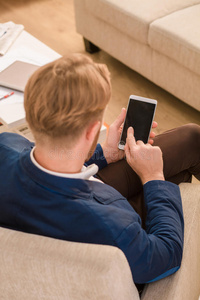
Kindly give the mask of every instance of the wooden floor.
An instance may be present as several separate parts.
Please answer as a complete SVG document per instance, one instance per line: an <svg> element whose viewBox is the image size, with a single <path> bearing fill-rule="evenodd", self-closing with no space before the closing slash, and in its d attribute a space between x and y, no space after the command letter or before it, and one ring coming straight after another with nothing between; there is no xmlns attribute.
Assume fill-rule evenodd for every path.
<svg viewBox="0 0 200 300"><path fill-rule="evenodd" d="M82 38L77 32L76 34L73 0L0 0L0 23L11 21L23 24L26 30L37 38L62 55L69 53L76 52L85 53ZM168 93L135 72L122 64L101 50L99 53L91 55L95 61L107 64L112 76L113 93L111 101L106 112L105 120L109 125L113 121L120 112L122 107L126 107L129 95L133 94L153 98L158 100L158 105L155 119L159 125L156 132L159 133L177 126L190 122L194 122L200 124L200 113L180 101Z"/></svg>

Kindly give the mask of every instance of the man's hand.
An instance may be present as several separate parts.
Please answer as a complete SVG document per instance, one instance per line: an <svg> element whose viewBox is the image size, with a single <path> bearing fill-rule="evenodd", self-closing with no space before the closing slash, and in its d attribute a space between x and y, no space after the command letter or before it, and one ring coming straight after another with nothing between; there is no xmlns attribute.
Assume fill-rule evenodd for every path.
<svg viewBox="0 0 200 300"><path fill-rule="evenodd" d="M122 108L122 110L120 114L114 122L110 125L107 136L105 141L102 145L103 152L108 164L111 163L115 162L122 159L124 156L124 151L118 149L118 145L121 134L123 128L123 124L125 119L126 113L126 109L124 108Z"/></svg>
<svg viewBox="0 0 200 300"><path fill-rule="evenodd" d="M130 165L133 170L137 173L141 180L144 185L147 181L154 180L164 180L163 169L163 162L161 149L159 147L155 147L149 144L145 144L141 141L135 141L134 135L134 131L132 127L130 127L127 132L127 136L125 148L124 148L128 164Z"/></svg>
<svg viewBox="0 0 200 300"><path fill-rule="evenodd" d="M153 139L155 136L155 134L152 130L150 133L150 137L148 141L149 144L153 145L154 141ZM152 127L153 129L157 127L158 125L158 123L154 121L153 120Z"/></svg>
<svg viewBox="0 0 200 300"><path fill-rule="evenodd" d="M102 144L103 152L108 164L122 159L125 155L124 151L118 149L118 145L121 134L123 128L123 124L125 119L126 113L126 109L122 107L122 110L120 114L114 122L110 125L107 137L106 136L106 141ZM155 133L151 131L150 136L150 138L148 142L148 143L153 144L153 138L155 137ZM156 128L158 123L154 122L153 123L152 128Z"/></svg>

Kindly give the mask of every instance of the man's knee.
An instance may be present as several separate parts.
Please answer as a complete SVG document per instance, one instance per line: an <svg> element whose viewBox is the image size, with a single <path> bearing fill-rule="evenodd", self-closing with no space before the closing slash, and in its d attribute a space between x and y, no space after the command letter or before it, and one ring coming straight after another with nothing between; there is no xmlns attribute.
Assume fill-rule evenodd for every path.
<svg viewBox="0 0 200 300"><path fill-rule="evenodd" d="M187 135L190 139L191 142L200 143L200 126L194 123L190 123L185 125L184 124L183 129Z"/></svg>

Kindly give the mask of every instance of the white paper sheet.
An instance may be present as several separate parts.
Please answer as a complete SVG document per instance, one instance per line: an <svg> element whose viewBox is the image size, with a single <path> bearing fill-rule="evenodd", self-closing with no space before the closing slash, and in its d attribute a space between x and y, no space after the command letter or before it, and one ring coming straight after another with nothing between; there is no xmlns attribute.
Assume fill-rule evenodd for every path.
<svg viewBox="0 0 200 300"><path fill-rule="evenodd" d="M23 30L24 28L24 26L20 24L16 24L10 21L11 22L1 23L0 24L0 55L5 55L5 54Z"/></svg>

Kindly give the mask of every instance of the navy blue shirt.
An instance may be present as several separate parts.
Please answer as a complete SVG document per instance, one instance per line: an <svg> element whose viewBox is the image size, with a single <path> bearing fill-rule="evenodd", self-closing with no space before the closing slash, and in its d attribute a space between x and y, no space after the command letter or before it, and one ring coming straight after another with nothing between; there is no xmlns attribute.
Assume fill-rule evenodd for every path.
<svg viewBox="0 0 200 300"><path fill-rule="evenodd" d="M184 225L180 193L177 185L164 181L150 181L144 185L144 196L147 208L146 231L142 229L140 217L121 194L111 187L102 183L88 180L64 178L48 174L35 166L30 159L30 152L34 144L19 135L10 133L2 133L0 137L0 226L36 234L42 235L70 241L111 245L120 248L124 253L129 263L133 276L133 280L137 283L144 283L154 281L169 275L177 271L181 264L183 245L183 235ZM100 144L89 163L96 163L101 168L107 166Z"/></svg>

